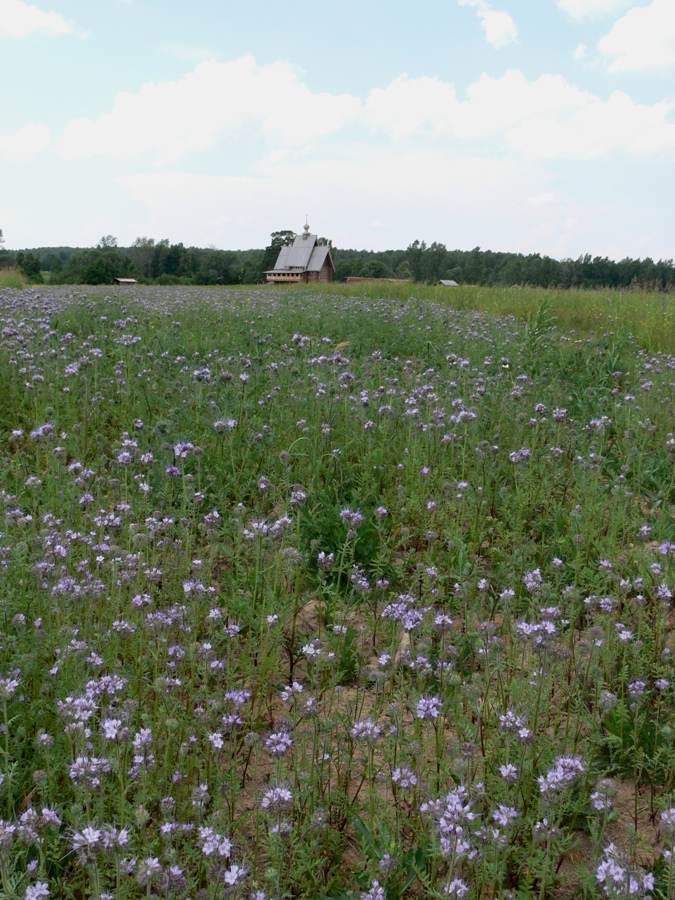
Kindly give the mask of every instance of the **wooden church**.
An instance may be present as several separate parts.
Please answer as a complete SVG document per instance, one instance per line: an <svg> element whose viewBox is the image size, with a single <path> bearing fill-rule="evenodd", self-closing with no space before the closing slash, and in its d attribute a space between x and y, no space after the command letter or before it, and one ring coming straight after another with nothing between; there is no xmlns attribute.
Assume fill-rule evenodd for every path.
<svg viewBox="0 0 675 900"><path fill-rule="evenodd" d="M282 247L274 268L265 272L267 283L283 284L288 283L325 283L332 282L335 268L328 246L319 245L317 235L311 234L309 225L305 224L302 234L296 235L292 245Z"/></svg>

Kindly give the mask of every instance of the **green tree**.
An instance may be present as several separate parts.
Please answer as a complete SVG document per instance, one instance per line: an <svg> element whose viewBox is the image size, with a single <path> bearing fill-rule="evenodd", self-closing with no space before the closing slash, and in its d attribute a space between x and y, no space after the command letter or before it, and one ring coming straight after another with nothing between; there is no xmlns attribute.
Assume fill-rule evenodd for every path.
<svg viewBox="0 0 675 900"><path fill-rule="evenodd" d="M408 261L405 258L397 267L395 271L396 277L402 279L412 279L412 272Z"/></svg>
<svg viewBox="0 0 675 900"><path fill-rule="evenodd" d="M368 262L365 267L365 272L367 277L376 278L386 278L391 277L392 273L388 266L380 260L375 259Z"/></svg>
<svg viewBox="0 0 675 900"><path fill-rule="evenodd" d="M447 265L447 249L443 243L433 242L428 248L425 256L424 275L424 280L430 284L434 284L438 282L443 275Z"/></svg>
<svg viewBox="0 0 675 900"><path fill-rule="evenodd" d="M105 257L100 255L91 259L82 272L82 279L83 283L92 285L101 284L112 284L116 275L116 269L113 260L109 257Z"/></svg>
<svg viewBox="0 0 675 900"><path fill-rule="evenodd" d="M248 257L241 268L239 281L243 284L258 284L264 281L263 267L262 262L264 254L258 251L255 255Z"/></svg>
<svg viewBox="0 0 675 900"><path fill-rule="evenodd" d="M127 254L138 271L147 278L151 278L151 272L155 243L154 239L146 237L137 237L127 252Z"/></svg>
<svg viewBox="0 0 675 900"><path fill-rule="evenodd" d="M262 259L262 270L263 272L274 268L280 251L283 246L288 246L292 245L296 236L294 231L287 230L276 231L271 233L271 237L270 244L265 248Z"/></svg>
<svg viewBox="0 0 675 900"><path fill-rule="evenodd" d="M410 269L414 281L419 282L424 281L424 257L427 246L425 241L416 240L409 245L406 251L406 260Z"/></svg>
<svg viewBox="0 0 675 900"><path fill-rule="evenodd" d="M169 246L164 259L164 272L179 277L189 277L194 274L192 267L192 260L188 251L181 242Z"/></svg>
<svg viewBox="0 0 675 900"><path fill-rule="evenodd" d="M22 274L32 283L42 283L41 264L39 258L31 252L24 253L20 252L17 256L17 263Z"/></svg>
<svg viewBox="0 0 675 900"><path fill-rule="evenodd" d="M0 268L11 265L14 261L14 256L6 248L2 247L4 240L2 229L0 229Z"/></svg>
<svg viewBox="0 0 675 900"><path fill-rule="evenodd" d="M235 267L235 254L230 251L212 249L207 252L202 261L199 271L194 280L201 284L224 285L236 284L239 280Z"/></svg>
<svg viewBox="0 0 675 900"><path fill-rule="evenodd" d="M417 282L435 283L441 278L448 265L448 251L444 244L435 242L428 246L422 241L417 240L407 248L406 257L413 279Z"/></svg>
<svg viewBox="0 0 675 900"><path fill-rule="evenodd" d="M63 264L61 258L54 253L49 253L45 259L43 264L43 268L51 273L60 273L63 268Z"/></svg>
<svg viewBox="0 0 675 900"><path fill-rule="evenodd" d="M470 284L481 284L483 273L483 262L481 258L481 254L480 247L475 247L469 254L465 263L464 270L464 282Z"/></svg>

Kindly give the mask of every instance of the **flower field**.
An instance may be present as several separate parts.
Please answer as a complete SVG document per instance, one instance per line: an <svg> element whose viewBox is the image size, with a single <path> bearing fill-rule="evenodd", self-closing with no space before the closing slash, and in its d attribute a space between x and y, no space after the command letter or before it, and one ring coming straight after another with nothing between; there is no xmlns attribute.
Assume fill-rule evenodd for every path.
<svg viewBox="0 0 675 900"><path fill-rule="evenodd" d="M161 288L0 290L0 894L5 898L227 898L335 900L675 897L675 357L646 351L620 329L599 338L565 332L542 302L526 323L422 300L352 297L310 290Z"/></svg>

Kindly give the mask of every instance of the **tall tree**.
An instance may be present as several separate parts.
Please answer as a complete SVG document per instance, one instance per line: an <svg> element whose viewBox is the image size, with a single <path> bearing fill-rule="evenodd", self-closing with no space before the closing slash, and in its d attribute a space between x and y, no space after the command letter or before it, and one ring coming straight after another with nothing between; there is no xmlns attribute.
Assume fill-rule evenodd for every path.
<svg viewBox="0 0 675 900"><path fill-rule="evenodd" d="M466 260L464 268L464 283L479 285L482 281L483 271L483 261L480 247L475 247L469 254Z"/></svg>
<svg viewBox="0 0 675 900"><path fill-rule="evenodd" d="M280 251L283 246L288 246L292 245L295 239L295 232L288 230L272 232L270 244L265 249L262 261L262 270L265 271L272 269L276 262Z"/></svg>
<svg viewBox="0 0 675 900"><path fill-rule="evenodd" d="M151 277L151 270L155 243L154 239L146 237L137 237L128 250L128 254L138 271L147 278Z"/></svg>
<svg viewBox="0 0 675 900"><path fill-rule="evenodd" d="M42 283L41 266L39 258L31 252L24 253L20 252L17 256L17 263L22 274L33 283Z"/></svg>

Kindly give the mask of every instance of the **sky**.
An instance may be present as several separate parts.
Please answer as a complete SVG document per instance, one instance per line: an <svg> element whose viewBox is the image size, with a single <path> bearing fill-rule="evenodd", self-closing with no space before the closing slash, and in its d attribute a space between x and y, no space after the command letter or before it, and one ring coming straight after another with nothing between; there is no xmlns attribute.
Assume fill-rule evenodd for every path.
<svg viewBox="0 0 675 900"><path fill-rule="evenodd" d="M450 249L485 249L575 258L584 253L613 257L675 257L675 0L345 0L341 2L264 0L0 0L0 223L6 247L91 246L110 233L125 247L141 236L226 249L265 247L273 230L300 230L305 223L339 247L376 250L404 248L416 239L442 242Z"/></svg>

